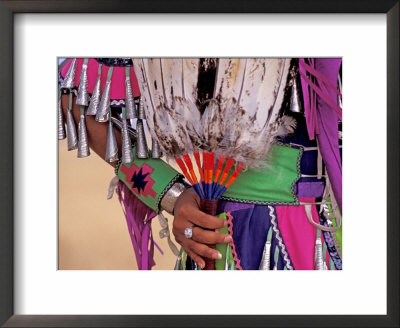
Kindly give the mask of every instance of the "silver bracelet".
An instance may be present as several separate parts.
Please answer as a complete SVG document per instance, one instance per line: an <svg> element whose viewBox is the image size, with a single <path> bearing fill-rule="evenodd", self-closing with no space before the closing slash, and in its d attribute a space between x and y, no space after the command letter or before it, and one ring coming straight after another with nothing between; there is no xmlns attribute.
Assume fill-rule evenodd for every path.
<svg viewBox="0 0 400 328"><path fill-rule="evenodd" d="M161 200L160 204L160 208L170 214L173 215L174 208L176 201L181 194L187 189L191 187L191 185L184 180L183 180L173 184L166 192Z"/></svg>

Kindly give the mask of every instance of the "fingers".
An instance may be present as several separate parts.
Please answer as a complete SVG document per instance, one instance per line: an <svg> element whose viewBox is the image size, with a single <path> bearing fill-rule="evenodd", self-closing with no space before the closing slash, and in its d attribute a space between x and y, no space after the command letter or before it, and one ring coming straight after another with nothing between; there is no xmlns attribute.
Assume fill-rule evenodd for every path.
<svg viewBox="0 0 400 328"><path fill-rule="evenodd" d="M203 269L205 266L205 262L202 258L192 251L190 250L185 250L189 257L199 266Z"/></svg>
<svg viewBox="0 0 400 328"><path fill-rule="evenodd" d="M188 239L180 234L176 238L176 240L183 248L188 255L202 268L204 268L205 264L204 258L208 258L216 260L221 259L222 255L216 250L208 246L209 245L202 244L192 239ZM229 235L222 235L227 237L232 238ZM202 229L197 229L200 230ZM212 233L214 232L209 232Z"/></svg>
<svg viewBox="0 0 400 328"><path fill-rule="evenodd" d="M227 225L227 221L221 218L218 218L214 216L205 213L193 207L189 209L191 211L187 211L185 207L183 207L179 212L174 215L177 217L183 217L187 221L188 221L193 225L198 226L209 229L219 229ZM177 222L178 224L183 223L188 223L183 221ZM181 229L186 227L180 226ZM180 220L175 220L178 221Z"/></svg>
<svg viewBox="0 0 400 328"><path fill-rule="evenodd" d="M197 210L198 211L192 211L191 215L187 219L194 224L194 225L209 229L218 229L222 228L227 225L227 221L221 218L216 217Z"/></svg>
<svg viewBox="0 0 400 328"><path fill-rule="evenodd" d="M206 258L215 259L213 260L221 259L222 257L221 253L220 253L216 250L207 246L207 245L202 244L192 241L189 245L189 250L194 253L201 256L201 257Z"/></svg>
<svg viewBox="0 0 400 328"><path fill-rule="evenodd" d="M188 189L180 195L175 204L174 213L173 232L175 239L183 248L188 255L203 269L205 265L204 259L208 258L216 260L221 258L221 254L216 250L208 246L210 245L227 243L232 241L232 237L226 234L222 234L214 231L227 225L227 221L221 218L206 214L199 209L199 197L192 189ZM184 235L184 229L194 225L192 239L187 239ZM209 231L203 229L211 229Z"/></svg>
<svg viewBox="0 0 400 328"><path fill-rule="evenodd" d="M194 227L193 230L193 234L192 239L200 243L209 244L221 244L228 243L232 241L232 237L228 234L224 234L213 232L215 231L210 231L204 230L198 227Z"/></svg>

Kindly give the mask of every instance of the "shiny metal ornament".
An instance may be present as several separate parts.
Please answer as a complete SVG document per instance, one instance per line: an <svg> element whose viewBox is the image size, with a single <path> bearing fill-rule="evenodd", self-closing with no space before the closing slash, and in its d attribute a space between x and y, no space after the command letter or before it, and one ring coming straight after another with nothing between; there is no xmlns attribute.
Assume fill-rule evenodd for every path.
<svg viewBox="0 0 400 328"><path fill-rule="evenodd" d="M126 114L126 118L128 119L132 119L136 118L136 111L134 98L131 85L130 77L128 75L125 80L125 90L126 88L125 96Z"/></svg>
<svg viewBox="0 0 400 328"><path fill-rule="evenodd" d="M291 94L290 110L293 112L297 112L299 113L303 112L303 110L301 100L301 95L300 93L301 91L297 83L297 77L295 77L293 81L292 89Z"/></svg>
<svg viewBox="0 0 400 328"><path fill-rule="evenodd" d="M142 97L140 97L139 102L139 108L137 117L142 120L145 119L144 105L143 102Z"/></svg>
<svg viewBox="0 0 400 328"><path fill-rule="evenodd" d="M96 121L101 122L106 122L109 120L110 114L110 96L111 84L111 80L107 80L101 98L98 110L96 114Z"/></svg>
<svg viewBox="0 0 400 328"><path fill-rule="evenodd" d="M157 159L162 157L162 153L160 147L160 146L157 140L153 139L152 140L152 158Z"/></svg>
<svg viewBox="0 0 400 328"><path fill-rule="evenodd" d="M72 110L69 109L67 112L67 129L66 131L67 135L68 151L70 151L76 149L78 145L78 140L75 122L72 114Z"/></svg>
<svg viewBox="0 0 400 328"><path fill-rule="evenodd" d="M133 162L134 158L133 159L133 154L131 140L129 136L128 131L127 121L123 119L122 124L122 128L121 132L122 138L122 163L125 164Z"/></svg>
<svg viewBox="0 0 400 328"><path fill-rule="evenodd" d="M314 262L314 269L317 270L325 270L324 262L323 260L322 243L321 238L317 238L316 241L315 245Z"/></svg>
<svg viewBox="0 0 400 328"><path fill-rule="evenodd" d="M61 88L66 88L70 89L74 87L75 85L76 64L76 58L74 58L71 64L63 81L61 84Z"/></svg>
<svg viewBox="0 0 400 328"><path fill-rule="evenodd" d="M271 248L271 242L269 241L267 241L264 248L261 262L260 263L259 270L270 270L270 266Z"/></svg>
<svg viewBox="0 0 400 328"><path fill-rule="evenodd" d="M63 116L61 101L61 99L60 97L58 104L58 140L62 140L66 138L65 126Z"/></svg>
<svg viewBox="0 0 400 328"><path fill-rule="evenodd" d="M227 243L225 257L225 261L224 270L229 270L229 266L230 250L230 245L231 244Z"/></svg>
<svg viewBox="0 0 400 328"><path fill-rule="evenodd" d="M96 115L98 111L100 103L101 97L101 64L99 67L99 73L92 95L88 109L86 115Z"/></svg>
<svg viewBox="0 0 400 328"><path fill-rule="evenodd" d="M273 270L278 270L278 266L279 254L279 248L276 244L274 255L274 265Z"/></svg>
<svg viewBox="0 0 400 328"><path fill-rule="evenodd" d="M89 149L87 132L85 120L84 112L85 111L81 110L80 120L78 129L79 133L78 148L77 157L80 158L86 157L90 155L90 151Z"/></svg>
<svg viewBox="0 0 400 328"><path fill-rule="evenodd" d="M85 59L84 63L83 63L81 72L79 85L78 88L78 92L76 100L76 105L88 106L89 102L88 83L87 66L87 59Z"/></svg>
<svg viewBox="0 0 400 328"><path fill-rule="evenodd" d="M106 145L106 156L105 160L110 163L113 162L118 161L118 147L116 138L112 122L113 121L109 120L108 132L107 136Z"/></svg>
<svg viewBox="0 0 400 328"><path fill-rule="evenodd" d="M144 128L142 119L138 119L136 128L137 134L137 141L136 154L137 158L148 158L148 149Z"/></svg>

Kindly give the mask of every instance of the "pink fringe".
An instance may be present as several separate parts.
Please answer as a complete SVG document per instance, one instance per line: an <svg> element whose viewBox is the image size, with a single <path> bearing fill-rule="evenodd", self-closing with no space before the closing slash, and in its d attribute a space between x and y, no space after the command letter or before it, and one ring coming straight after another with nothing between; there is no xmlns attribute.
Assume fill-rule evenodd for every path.
<svg viewBox="0 0 400 328"><path fill-rule="evenodd" d="M151 226L151 221L157 214L136 197L123 182L119 181L117 192L120 203L123 208L132 244L135 254L138 267L139 270L150 270L155 265L154 256L154 246L156 246L160 251L163 254L159 246L154 242Z"/></svg>

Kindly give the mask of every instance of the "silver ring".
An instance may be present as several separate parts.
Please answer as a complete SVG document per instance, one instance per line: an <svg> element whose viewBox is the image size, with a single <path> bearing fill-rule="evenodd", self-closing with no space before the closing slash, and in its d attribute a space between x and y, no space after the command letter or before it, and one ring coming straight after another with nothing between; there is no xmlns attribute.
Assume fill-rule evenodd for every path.
<svg viewBox="0 0 400 328"><path fill-rule="evenodd" d="M191 239L193 234L193 227L187 227L186 229L185 227L184 234L187 239Z"/></svg>

